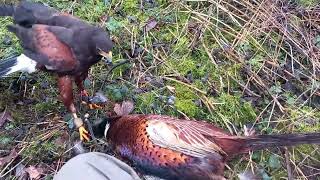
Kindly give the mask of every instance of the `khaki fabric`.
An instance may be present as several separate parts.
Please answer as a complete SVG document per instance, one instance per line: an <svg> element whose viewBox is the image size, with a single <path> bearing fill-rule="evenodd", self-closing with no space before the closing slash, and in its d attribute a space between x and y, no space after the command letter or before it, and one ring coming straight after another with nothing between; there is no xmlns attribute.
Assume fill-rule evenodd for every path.
<svg viewBox="0 0 320 180"><path fill-rule="evenodd" d="M139 176L136 173L130 166L112 156L106 154L95 152L91 152L89 153L81 154L69 160L59 171L54 177L54 180L112 180L140 180Z"/></svg>

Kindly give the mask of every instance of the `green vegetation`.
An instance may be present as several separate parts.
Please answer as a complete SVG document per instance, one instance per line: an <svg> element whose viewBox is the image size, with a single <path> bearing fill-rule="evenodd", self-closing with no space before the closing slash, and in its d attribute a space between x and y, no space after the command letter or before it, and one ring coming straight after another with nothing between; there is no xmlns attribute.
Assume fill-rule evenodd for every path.
<svg viewBox="0 0 320 180"><path fill-rule="evenodd" d="M114 64L128 58L131 62L117 68L108 75L110 67L102 63L93 67L86 85L91 93L101 90L111 101L133 100L135 104L134 113L152 113L206 120L234 134L243 135L245 125L253 125L257 134L308 132L320 132L320 103L319 59L316 48L320 45L320 38L318 31L319 9L311 8L320 3L318 0L274 1L203 1L145 1L129 0L125 1L105 0L68 1L62 0L40 0L51 6L73 14L109 30L115 43L113 51ZM68 145L61 146L57 130L70 133L66 122L70 120L63 105L57 100L58 94L55 78L46 73L38 73L31 75L15 74L11 77L0 80L0 110L7 108L12 114L14 121L0 128L0 146L9 151L14 147L25 148L22 154L29 166L43 161L50 166L67 158ZM228 164L232 170L227 170L225 176L231 179L236 179L237 175L248 169L253 169L265 179L288 179L285 157L280 149L272 149L253 153L249 156L240 157ZM289 149L289 158L295 179L316 179L319 167L320 152L318 146L300 146ZM0 18L0 57L5 58L22 51L16 37L5 29L11 22L11 18ZM93 121L112 111L112 107L94 112L90 111ZM81 107L80 112L82 116L89 111ZM48 179L53 172L48 172ZM104 81L108 82L102 87Z"/></svg>

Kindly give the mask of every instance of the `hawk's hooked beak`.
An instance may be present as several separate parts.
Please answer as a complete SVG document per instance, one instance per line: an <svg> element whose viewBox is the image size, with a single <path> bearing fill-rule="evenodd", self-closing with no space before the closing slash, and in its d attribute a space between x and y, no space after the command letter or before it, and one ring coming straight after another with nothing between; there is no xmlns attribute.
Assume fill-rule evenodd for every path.
<svg viewBox="0 0 320 180"><path fill-rule="evenodd" d="M112 61L112 52L111 51L107 52L100 50L99 54L105 58L105 62L107 63L111 63Z"/></svg>

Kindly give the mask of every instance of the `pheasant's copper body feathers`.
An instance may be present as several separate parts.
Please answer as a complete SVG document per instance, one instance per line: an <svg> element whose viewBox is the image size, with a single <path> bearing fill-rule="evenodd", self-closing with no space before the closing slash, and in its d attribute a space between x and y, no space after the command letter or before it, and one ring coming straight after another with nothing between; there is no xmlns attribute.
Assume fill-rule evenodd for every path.
<svg viewBox="0 0 320 180"><path fill-rule="evenodd" d="M222 162L222 157L218 153L204 154L198 156L200 157L194 157L180 151L165 147L165 145L161 143L157 144L152 141L150 135L154 136L152 132L153 127L162 126L158 123L164 121L173 122L177 120L166 116L151 115L147 116L141 115L130 115L128 116L124 116L117 120L111 123L111 126L108 131L107 137L112 141L115 146L116 150L121 156L126 157L134 161L139 166L143 168L146 172L153 171L156 175L170 179L174 179L178 178L185 179L202 179L206 177L216 178L221 177L219 174L223 173L224 164ZM181 139L186 138L188 137L181 137Z"/></svg>
<svg viewBox="0 0 320 180"><path fill-rule="evenodd" d="M161 146L156 145L151 141L146 129L148 128L148 122L145 118L140 121L136 121L133 119L131 119L135 117L129 117L120 123L116 124L115 128L122 128L126 129L126 127L131 129L132 127L133 131L129 134L130 133L124 133L119 136L113 137L120 139L122 145L118 147L119 152L123 155L134 155L142 160L146 160L150 161L144 163L149 163L158 166L171 166L176 167L185 163L190 159L185 155L181 153L177 153L172 150L160 147ZM133 152L129 152L126 146L134 146L137 148ZM112 130L109 131L112 132Z"/></svg>
<svg viewBox="0 0 320 180"><path fill-rule="evenodd" d="M313 143L320 143L320 133L306 134L265 135L245 137L233 136L216 127L206 122L181 120L167 116L153 115L126 115L113 119L109 125L106 136L110 142L114 145L115 149L121 156L129 159L144 171L167 179L223 179L224 162L235 155L248 152L250 150L256 150L274 146L284 146Z"/></svg>

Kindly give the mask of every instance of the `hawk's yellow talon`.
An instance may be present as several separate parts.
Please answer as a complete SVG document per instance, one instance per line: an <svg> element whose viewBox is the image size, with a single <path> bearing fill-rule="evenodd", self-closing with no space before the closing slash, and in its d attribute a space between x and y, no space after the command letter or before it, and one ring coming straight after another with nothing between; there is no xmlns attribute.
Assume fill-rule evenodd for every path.
<svg viewBox="0 0 320 180"><path fill-rule="evenodd" d="M97 109L102 109L103 107L99 105L95 104L87 103L89 104L87 104L90 110Z"/></svg>
<svg viewBox="0 0 320 180"><path fill-rule="evenodd" d="M82 126L79 128L80 138L80 140L83 141L85 140L88 141L90 140L88 131Z"/></svg>
<svg viewBox="0 0 320 180"><path fill-rule="evenodd" d="M103 107L99 105L95 104L91 104L93 109L102 109Z"/></svg>
<svg viewBox="0 0 320 180"><path fill-rule="evenodd" d="M87 101L82 101L81 103L88 106L90 110L97 109L102 109L103 107L99 105L86 102Z"/></svg>

